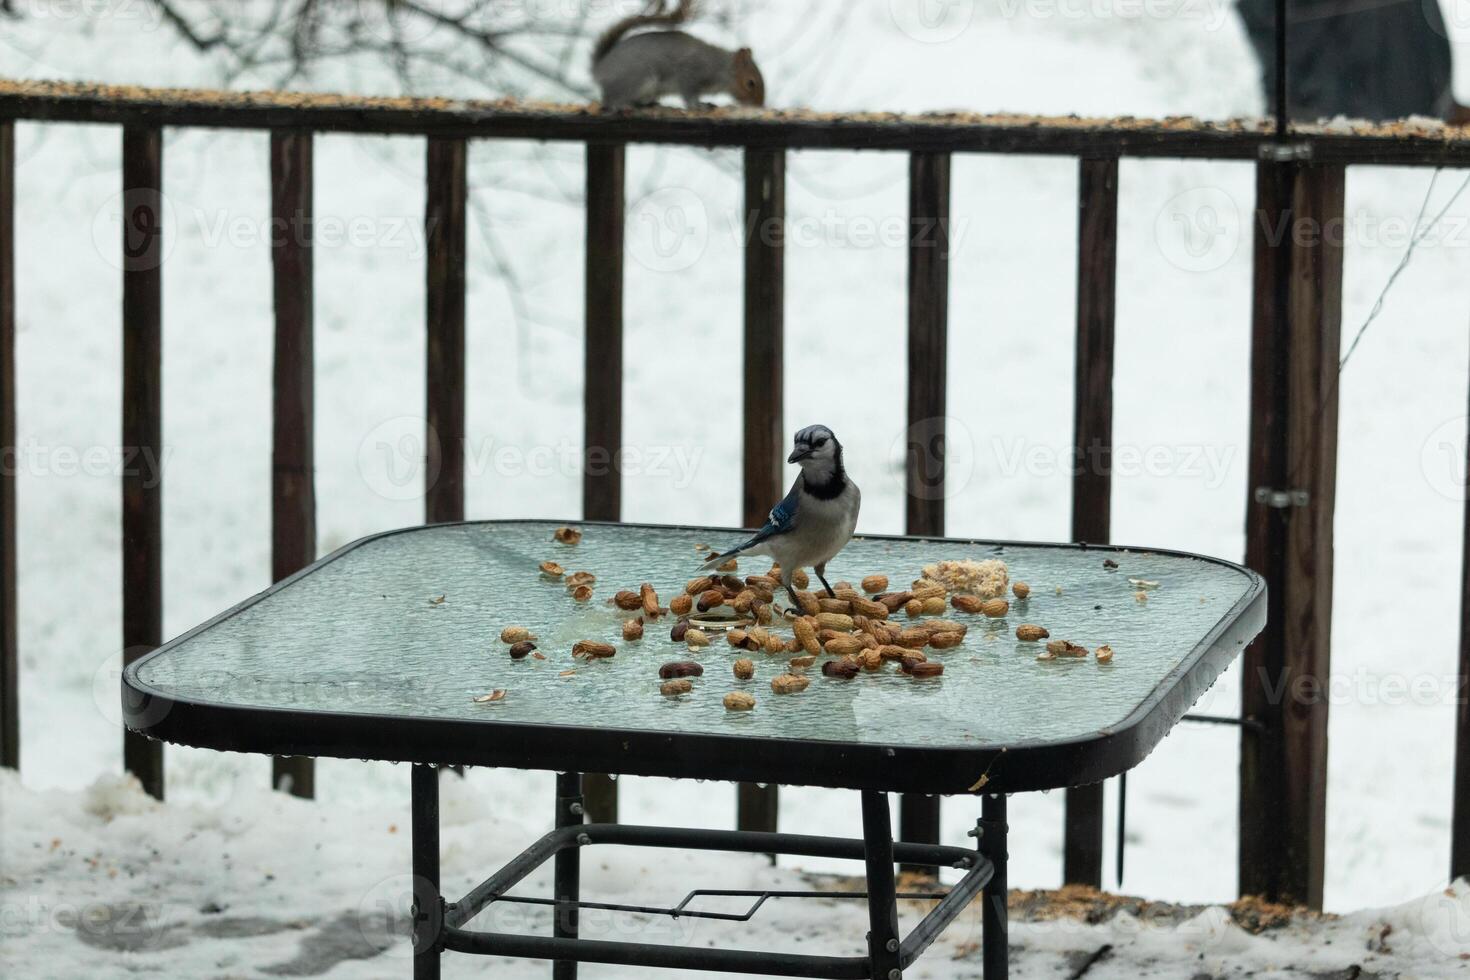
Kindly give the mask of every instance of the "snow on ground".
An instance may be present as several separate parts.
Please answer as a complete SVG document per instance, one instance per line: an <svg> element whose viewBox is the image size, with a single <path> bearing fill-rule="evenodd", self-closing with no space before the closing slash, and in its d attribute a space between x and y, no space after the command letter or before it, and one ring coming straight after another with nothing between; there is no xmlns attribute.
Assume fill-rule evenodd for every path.
<svg viewBox="0 0 1470 980"><path fill-rule="evenodd" d="M211 977L328 976L335 979L404 976L410 972L405 910L412 891L407 827L381 808L325 807L267 791L255 782L223 806L153 801L129 778L107 775L83 790L23 791L12 774L2 773L0 787L8 818L43 834L6 832L1 853L14 898L4 905L7 974L30 977L128 976ZM1470 886L1463 883L1402 904L1328 919L1304 916L1252 934L1220 907L1122 909L1096 922L1087 917L1031 914L1034 897L1017 895L1012 924L1012 976L1020 980L1068 975L1092 960L1088 978L1182 977L1462 977L1470 950ZM756 948L831 955L861 955L866 913L861 900L772 900L749 925L584 910L582 936L634 942ZM614 903L674 903L697 881L727 888L856 889L861 881L769 868L762 857L613 848L583 852L584 896ZM525 794L549 800L551 787L545 774L477 772L442 780L444 888L456 898L519 851L534 820L525 814ZM978 903L952 925L909 974L918 977L978 977L980 929ZM444 976L543 977L545 962L447 954ZM544 908L499 903L473 921L478 930L547 933L551 921ZM526 896L549 893L549 865L513 890ZM692 908L737 911L746 899L701 899ZM928 903L904 902L900 928L911 928ZM627 967L585 967L588 976L639 976Z"/></svg>
<svg viewBox="0 0 1470 980"><path fill-rule="evenodd" d="M350 913L375 882L406 870L407 771L328 759L319 765L320 808L264 795L266 760L169 748L167 808L98 825L86 800L137 809L128 791L97 779L119 769L116 698L119 572L116 437L118 418L117 130L21 124L17 220L23 785L4 786L6 909L76 901L70 878L33 850L57 846L123 868L96 895L113 903L146 888L188 920L227 885L290 921ZM1466 400L1470 194L1463 195L1402 277L1342 381L1326 905L1338 912L1435 897L1446 884ZM958 2L919 9L903 0L750 5L739 35L761 55L776 103L839 108L1238 115L1260 111L1254 67L1233 16L1201 4L1128 15L1116 6ZM1117 433L1114 539L1238 558L1243 550L1252 170L1245 164L1126 160L1121 171ZM268 583L270 315L265 134L186 131L165 136L172 247L165 266L166 632L173 636ZM965 157L954 164L950 528L956 534L1045 541L1067 537L1076 165L1065 158ZM575 517L579 509L581 149L512 142L472 147L469 516ZM422 143L329 135L318 139L316 212L340 237L317 247L317 430L320 551L422 517L416 438L422 406ZM738 154L640 146L631 150L625 428L629 446L674 452L675 464L625 473L627 519L730 524L739 520L738 403L708 379L739 376ZM787 428L820 418L838 429L865 497L864 530L900 531L905 254L886 234L904 221L906 165L899 155L798 152L789 163ZM1130 777L1126 890L1176 902L1220 902L1235 896L1236 738L1228 729L1182 726ZM124 15L124 3L84 31L60 14L21 23L0 40L0 75L207 85L217 69ZM1361 167L1349 171L1345 333L1360 325L1402 253L1431 178L1425 171ZM486 771L457 786L464 880L542 829L542 821L502 802L550 792L548 777ZM1060 881L1060 794L1013 799L1012 885L1050 888ZM651 780L623 781L625 819L654 822L675 808L692 825L729 826L733 790ZM205 975L290 958L302 936L261 929L258 939L196 941L166 955L211 957ZM856 803L849 793L783 789L782 826L857 831ZM69 930L6 931L7 955L31 957L74 941ZM1234 671L1198 707L1222 715L1239 709ZM945 805L945 839L959 841L977 814L961 800ZM222 837L253 850L249 871L225 877ZM139 875L153 845L181 871ZM1430 214L1447 202L1464 175L1440 175ZM318 78L320 87L382 87L382 78ZM124 956L108 962L119 971L153 961ZM375 838L399 848L370 858ZM1110 787L1107 868L1115 828Z"/></svg>

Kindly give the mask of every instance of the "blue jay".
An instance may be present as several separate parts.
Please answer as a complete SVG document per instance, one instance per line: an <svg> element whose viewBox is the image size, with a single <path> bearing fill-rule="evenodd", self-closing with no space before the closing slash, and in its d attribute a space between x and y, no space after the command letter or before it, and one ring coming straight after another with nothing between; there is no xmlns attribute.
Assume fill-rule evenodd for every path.
<svg viewBox="0 0 1470 980"><path fill-rule="evenodd" d="M830 597L835 594L824 576L826 564L848 543L854 532L862 499L859 489L847 476L843 464L841 445L828 427L814 424L797 432L787 463L797 463L801 470L787 495L771 511L766 523L754 536L737 547L709 559L705 567L714 567L740 554L770 556L779 564L781 582L793 604L797 603L791 578L798 569L811 566Z"/></svg>

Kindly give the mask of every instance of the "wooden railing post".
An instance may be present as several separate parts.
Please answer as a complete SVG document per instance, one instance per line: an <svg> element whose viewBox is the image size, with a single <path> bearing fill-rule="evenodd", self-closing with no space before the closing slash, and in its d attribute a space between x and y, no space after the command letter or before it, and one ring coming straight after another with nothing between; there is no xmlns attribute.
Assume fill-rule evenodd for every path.
<svg viewBox="0 0 1470 980"><path fill-rule="evenodd" d="M129 125L123 129L122 298L122 445L125 459L133 461L122 473L122 636L125 666L162 643L162 366L161 362L163 233L162 164L162 130L155 126ZM162 743L124 731L124 765L153 797L163 799L164 790Z"/></svg>
<svg viewBox="0 0 1470 980"><path fill-rule="evenodd" d="M1247 512L1247 565L1266 576L1269 592L1267 626L1243 656L1243 716L1261 726L1241 728L1239 892L1321 908L1324 876L1328 698L1338 404L1336 381L1340 348L1344 167L1271 161L1258 164L1252 345L1251 441Z"/></svg>
<svg viewBox="0 0 1470 980"><path fill-rule="evenodd" d="M426 149L425 235L427 248L426 279L425 495L425 524L464 520L466 262L467 258L467 142L460 138L429 137ZM452 769L463 776L462 766Z"/></svg>
<svg viewBox="0 0 1470 980"><path fill-rule="evenodd" d="M15 379L14 192L15 171L14 122L0 120L0 766L18 769L20 762L18 641L17 626L16 533Z"/></svg>
<svg viewBox="0 0 1470 980"><path fill-rule="evenodd" d="M314 411L313 278L313 138L310 131L279 130L271 132L270 147L273 291L275 326L273 373L272 542L272 581L279 581L314 561L316 549L313 420ZM314 761L308 757L274 758L271 785L306 799L314 796Z"/></svg>
<svg viewBox="0 0 1470 980"><path fill-rule="evenodd" d="M764 524L771 508L783 495L784 436L783 432L785 151L778 149L746 149L744 156L744 203L745 213L744 272L743 469L742 526L756 529ZM741 783L737 792L737 829L775 832L778 821L778 787Z"/></svg>
<svg viewBox="0 0 1470 980"><path fill-rule="evenodd" d="M625 219L625 147L620 144L586 144L585 312L583 509L585 520L619 521L621 514L621 473L618 459L622 445L623 299ZM584 805L590 822L616 822L618 815L617 783L605 774L587 774L583 782Z"/></svg>
<svg viewBox="0 0 1470 980"><path fill-rule="evenodd" d="M950 154L917 152L910 155L908 266L908 352L906 498L905 505L906 533L938 537L944 533L945 499L945 432L947 364L947 322L950 254ZM940 831L940 800L939 796L902 795L899 808L900 839L907 842L938 843ZM904 870L934 872L935 868L905 865Z"/></svg>
<svg viewBox="0 0 1470 980"><path fill-rule="evenodd" d="M1078 269L1076 291L1076 315L1074 421L1075 468L1072 486L1072 540L1100 545L1110 539L1112 417L1116 290L1117 224L1119 162L1117 158L1081 159L1079 170ZM1063 882L1102 887L1103 783L1068 788L1065 797Z"/></svg>
<svg viewBox="0 0 1470 980"><path fill-rule="evenodd" d="M465 374L467 143L464 139L431 137L427 142L425 231L427 240L426 335L425 522L429 524L464 520Z"/></svg>

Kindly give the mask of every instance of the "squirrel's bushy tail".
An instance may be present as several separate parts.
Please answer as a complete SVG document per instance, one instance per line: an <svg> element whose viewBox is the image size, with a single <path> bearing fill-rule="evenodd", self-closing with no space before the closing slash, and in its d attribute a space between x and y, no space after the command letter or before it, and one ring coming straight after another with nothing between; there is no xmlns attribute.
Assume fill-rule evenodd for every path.
<svg viewBox="0 0 1470 980"><path fill-rule="evenodd" d="M673 10L664 10L667 0L652 0L643 13L630 16L614 24L597 39L592 54L592 64L598 63L624 35L631 31L644 27L659 25L670 27L687 22L693 14L694 0L679 0Z"/></svg>

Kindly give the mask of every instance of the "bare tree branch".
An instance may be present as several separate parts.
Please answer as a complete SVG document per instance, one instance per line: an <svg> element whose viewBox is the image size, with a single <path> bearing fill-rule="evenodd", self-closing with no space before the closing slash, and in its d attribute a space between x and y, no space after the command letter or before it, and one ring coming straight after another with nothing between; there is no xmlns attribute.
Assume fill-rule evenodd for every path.
<svg viewBox="0 0 1470 980"><path fill-rule="evenodd" d="M165 21L183 38L200 51L208 52L226 41L223 32L205 36L194 23L175 8L174 4L166 0L150 0L151 4Z"/></svg>
<svg viewBox="0 0 1470 980"><path fill-rule="evenodd" d="M463 19L445 15L421 5L413 0L389 0L394 6L410 10L457 32L467 39L476 41L486 49L501 56L547 81L551 82L570 92L584 97L589 94L585 88L572 85L563 73L559 73L556 67L539 64L535 60L510 50L504 46L504 40L512 35L499 31L491 32L474 28Z"/></svg>
<svg viewBox="0 0 1470 980"><path fill-rule="evenodd" d="M311 75L322 64L360 56L382 58L406 92L417 92L423 78L447 76L502 95L547 89L582 99L593 95L577 73L573 56L588 33L589 10L583 5L573 22L528 12L523 5L507 5L497 0L470 0L456 5L416 0L274 0L269 4L208 3L203 0L145 0L163 23L194 50L218 57L222 74L231 84L253 72L279 70L274 83L285 86ZM553 59L547 61L527 51L527 41L559 39ZM12 0L0 0L0 11L19 17ZM475 50L486 59L477 69L465 57Z"/></svg>

